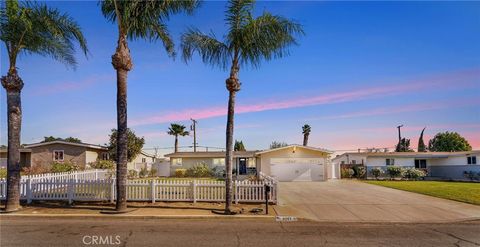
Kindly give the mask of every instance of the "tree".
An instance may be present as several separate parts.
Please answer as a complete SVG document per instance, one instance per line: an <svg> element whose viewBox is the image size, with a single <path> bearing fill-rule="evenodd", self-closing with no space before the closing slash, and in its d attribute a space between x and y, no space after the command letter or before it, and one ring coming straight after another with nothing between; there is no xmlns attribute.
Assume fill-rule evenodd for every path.
<svg viewBox="0 0 480 247"><path fill-rule="evenodd" d="M429 142L429 150L435 152L444 152L465 151L471 151L472 147L471 146L466 139L456 132L448 132L438 133Z"/></svg>
<svg viewBox="0 0 480 247"><path fill-rule="evenodd" d="M420 152L425 152L427 151L426 146L423 139L424 132L425 128L423 128L423 129L420 136L418 143L417 151Z"/></svg>
<svg viewBox="0 0 480 247"><path fill-rule="evenodd" d="M44 139L41 143L56 141L63 141L75 143L81 143L82 141L80 139L72 137L65 138L65 139L57 137L49 136L48 137L44 137Z"/></svg>
<svg viewBox="0 0 480 247"><path fill-rule="evenodd" d="M124 1L114 0L105 0L101 2L101 9L104 16L109 21L117 24L118 30L118 37L116 50L112 58L112 64L117 74L117 127L118 131L117 170L117 191L116 210L123 213L127 207L126 199L127 194L126 190L127 176L127 74L131 70L133 65L128 46L127 40L145 39L149 41L161 40L167 52L170 56L174 56L174 44L165 23L169 19L170 15L182 12L192 13L199 3L195 0L169 1L163 0Z"/></svg>
<svg viewBox="0 0 480 247"><path fill-rule="evenodd" d="M171 126L170 126L168 131L167 134L175 136L175 152L178 152L178 136L185 136L189 135L189 132L184 130L187 128L183 125L174 123L171 123Z"/></svg>
<svg viewBox="0 0 480 247"><path fill-rule="evenodd" d="M273 141L270 145L270 149L274 149L288 146L288 143L284 142Z"/></svg>
<svg viewBox="0 0 480 247"><path fill-rule="evenodd" d="M232 192L233 137L234 131L234 113L236 93L240 90L241 84L239 80L239 75L240 65L250 65L255 68L259 67L262 60L270 60L274 58L278 58L288 55L288 47L293 44L297 44L294 36L303 34L302 26L281 16L273 15L268 12L264 11L262 15L255 18L253 14L254 0L230 0L227 5L226 13L226 26L228 30L224 40L219 40L212 34L203 33L197 29L192 28L182 35L182 50L183 58L186 62L191 59L193 53L197 52L205 63L225 69L230 65L230 74L226 81L226 87L229 93L226 133L226 197L225 214L231 214Z"/></svg>
<svg viewBox="0 0 480 247"><path fill-rule="evenodd" d="M305 124L302 128L302 132L304 136L303 142L303 146L308 146L308 141L309 135L311 131L311 127L307 124Z"/></svg>
<svg viewBox="0 0 480 247"><path fill-rule="evenodd" d="M138 154L140 154L142 150L145 143L145 141L143 137L137 137L135 133L130 129L128 127L127 132L127 161L130 162L135 159ZM109 155L111 159L116 161L117 162L118 162L117 158L118 140L118 132L116 129L112 129L110 134L109 137Z"/></svg>
<svg viewBox="0 0 480 247"><path fill-rule="evenodd" d="M6 91L7 97L8 136L7 181L6 211L16 211L20 206L20 137L22 116L21 99L21 91L24 84L18 73L16 65L18 56L34 54L50 57L67 65L75 68L76 62L74 55L75 51L75 45L78 44L86 56L88 51L85 39L78 24L68 15L43 4L27 1L7 0L1 2L0 19L0 40L5 43L9 62L8 72L6 76L1 77L1 82Z"/></svg>
<svg viewBox="0 0 480 247"><path fill-rule="evenodd" d="M402 138L400 142L397 144L395 152L413 152L413 151L410 147L410 139Z"/></svg>
<svg viewBox="0 0 480 247"><path fill-rule="evenodd" d="M234 151L246 151L245 146L244 147L243 141L239 141L235 140L234 149Z"/></svg>

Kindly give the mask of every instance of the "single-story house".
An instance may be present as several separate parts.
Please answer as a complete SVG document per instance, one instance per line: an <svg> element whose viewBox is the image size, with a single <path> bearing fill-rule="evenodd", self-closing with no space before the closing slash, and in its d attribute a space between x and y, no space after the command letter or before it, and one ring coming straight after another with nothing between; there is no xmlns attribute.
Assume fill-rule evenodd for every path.
<svg viewBox="0 0 480 247"><path fill-rule="evenodd" d="M146 152L142 150L131 162L128 162L127 167L128 170L134 170L139 171L143 168L150 170L152 166L156 161L156 157L153 155Z"/></svg>
<svg viewBox="0 0 480 247"><path fill-rule="evenodd" d="M31 149L23 148L21 148L20 151L20 163L21 167L29 167L30 165ZM0 148L0 168L6 168L7 166L7 157L8 152L7 148Z"/></svg>
<svg viewBox="0 0 480 247"><path fill-rule="evenodd" d="M329 178L336 178L338 173L335 174L331 167L330 158L332 152L324 149L298 145L291 145L274 149L259 151L236 151L233 156L234 160L233 168L237 176L258 175L260 171L265 174L276 178L280 181L323 181ZM171 171L172 176L177 168L187 169L199 164L205 164L212 168L224 169L226 152L178 152L165 155L165 157L170 157Z"/></svg>
<svg viewBox="0 0 480 247"><path fill-rule="evenodd" d="M365 165L367 170L367 176L371 176L370 170L377 167L384 169L388 166L392 166L413 167L427 170L428 176L449 179L460 179L464 178L464 172L467 171L480 172L480 166L477 160L477 156L480 156L480 150L476 150L472 151L452 152L350 152L342 154L332 159L334 167L339 170L342 164L351 164L349 165L360 164Z"/></svg>

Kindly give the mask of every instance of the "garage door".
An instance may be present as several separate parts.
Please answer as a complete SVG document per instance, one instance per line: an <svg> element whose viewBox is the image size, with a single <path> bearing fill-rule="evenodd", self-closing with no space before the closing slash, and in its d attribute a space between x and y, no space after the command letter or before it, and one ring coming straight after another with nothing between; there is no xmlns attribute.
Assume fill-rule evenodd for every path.
<svg viewBox="0 0 480 247"><path fill-rule="evenodd" d="M280 181L324 181L324 164L323 166L324 159L298 158L287 159L281 158L272 158L270 161L270 169L271 175Z"/></svg>

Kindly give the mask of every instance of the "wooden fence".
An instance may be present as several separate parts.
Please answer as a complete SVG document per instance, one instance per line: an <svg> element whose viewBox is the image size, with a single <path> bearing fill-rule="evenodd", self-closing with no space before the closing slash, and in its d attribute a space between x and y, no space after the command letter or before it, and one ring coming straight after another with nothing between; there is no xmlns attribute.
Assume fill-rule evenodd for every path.
<svg viewBox="0 0 480 247"><path fill-rule="evenodd" d="M50 178L38 178L38 177L22 179L20 185L21 199L27 200L28 204L34 200L65 200L71 203L74 201L107 201L114 202L116 198L115 179L79 179L77 175L77 178L69 178L63 179L58 177ZM127 201L176 201L199 202L221 202L225 200L225 181L193 180L175 180L153 179L146 179L142 180L129 180L127 183ZM262 181L233 181L233 200L235 203L244 202L265 202L265 189L268 185L271 189L267 194L269 203L277 203L277 182L272 178L266 176ZM6 196L6 179L0 179L0 200L4 200Z"/></svg>

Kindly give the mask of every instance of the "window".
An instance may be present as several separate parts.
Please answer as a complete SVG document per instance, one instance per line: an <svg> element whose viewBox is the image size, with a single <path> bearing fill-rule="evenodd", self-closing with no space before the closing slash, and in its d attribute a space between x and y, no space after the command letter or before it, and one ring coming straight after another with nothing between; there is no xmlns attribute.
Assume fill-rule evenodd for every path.
<svg viewBox="0 0 480 247"><path fill-rule="evenodd" d="M468 156L467 159L467 164L477 164L476 156Z"/></svg>
<svg viewBox="0 0 480 247"><path fill-rule="evenodd" d="M53 160L56 161L63 161L64 159L64 150L54 150L53 153Z"/></svg>
<svg viewBox="0 0 480 247"><path fill-rule="evenodd" d="M146 158L142 158L142 163L146 163Z"/></svg>
<svg viewBox="0 0 480 247"><path fill-rule="evenodd" d="M182 158L174 158L171 160L171 164L174 166L181 166L182 164Z"/></svg>
<svg viewBox="0 0 480 247"><path fill-rule="evenodd" d="M386 166L389 166L394 165L394 159L386 159Z"/></svg>
<svg viewBox="0 0 480 247"><path fill-rule="evenodd" d="M256 166L255 158L248 158L247 168L248 167L253 168L257 167Z"/></svg>
<svg viewBox="0 0 480 247"><path fill-rule="evenodd" d="M427 163L425 159L420 159L422 160L415 160L415 168L422 169L426 169L427 167Z"/></svg>
<svg viewBox="0 0 480 247"><path fill-rule="evenodd" d="M352 164L356 164L356 160L352 160L351 163Z"/></svg>
<svg viewBox="0 0 480 247"><path fill-rule="evenodd" d="M109 160L109 153L105 152L103 153L102 154L102 160Z"/></svg>
<svg viewBox="0 0 480 247"><path fill-rule="evenodd" d="M225 158L213 158L213 165L216 166L224 166L225 164Z"/></svg>

